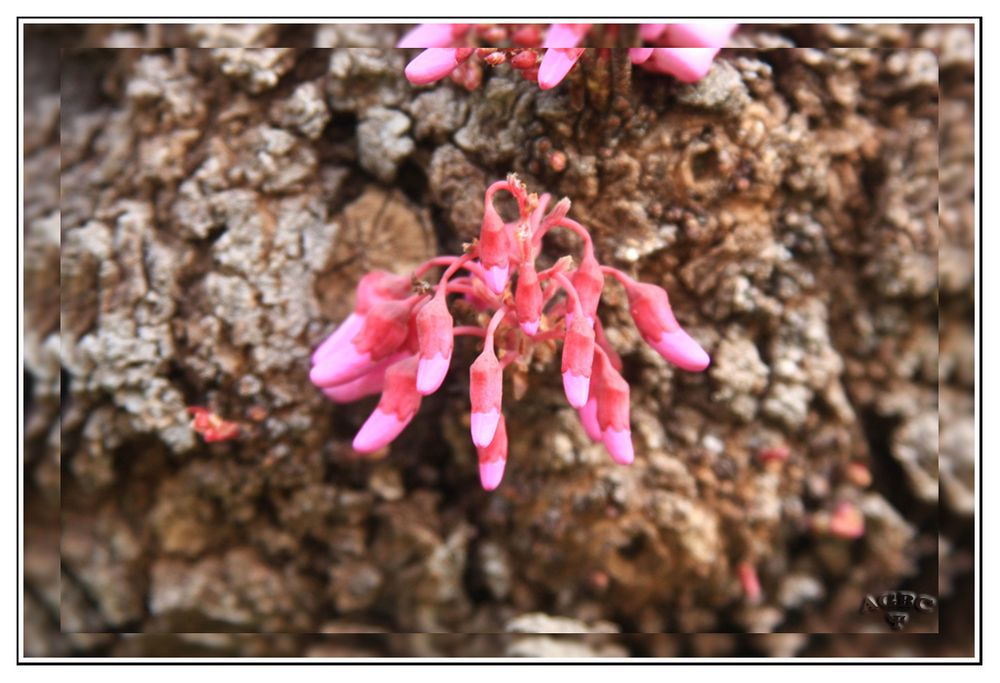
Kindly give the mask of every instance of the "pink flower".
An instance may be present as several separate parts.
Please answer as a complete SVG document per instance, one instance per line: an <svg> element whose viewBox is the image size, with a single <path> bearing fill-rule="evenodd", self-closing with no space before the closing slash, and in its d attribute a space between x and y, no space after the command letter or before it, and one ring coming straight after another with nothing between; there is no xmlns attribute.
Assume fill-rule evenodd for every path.
<svg viewBox="0 0 1000 683"><path fill-rule="evenodd" d="M332 401L338 403L347 403L355 401L370 395L381 393L384 388L386 369L391 365L407 357L408 353L404 351L396 353L373 365L370 371L354 379L338 384L322 388L323 393Z"/></svg>
<svg viewBox="0 0 1000 683"><path fill-rule="evenodd" d="M460 38L467 32L469 25L444 23L436 23L432 24L419 24L404 35L397 44L396 48L434 48L453 47L456 40Z"/></svg>
<svg viewBox="0 0 1000 683"><path fill-rule="evenodd" d="M710 358L703 348L680 327L673 314L666 291L655 285L631 282L626 287L632 317L644 340L660 353L665 359L683 369L694 372L700 372L708 366Z"/></svg>
<svg viewBox="0 0 1000 683"><path fill-rule="evenodd" d="M441 385L449 369L454 344L453 329L454 321L448 310L445 298L446 289L442 287L438 292L417 314L416 321L419 343L419 364L417 374L417 390L422 396L434 393Z"/></svg>
<svg viewBox="0 0 1000 683"><path fill-rule="evenodd" d="M604 278L599 264L592 254L586 253L580 263L579 267L572 277L572 283L579 297L583 311L592 323L596 316L598 307L604 284Z"/></svg>
<svg viewBox="0 0 1000 683"><path fill-rule="evenodd" d="M581 409L586 405L590 392L590 382L595 350L595 339L592 322L582 315L575 316L568 326L563 347L562 364L562 375L565 393L569 402L573 407Z"/></svg>
<svg viewBox="0 0 1000 683"><path fill-rule="evenodd" d="M432 47L424 50L406 66L405 73L408 80L415 85L423 85L435 82L447 76L460 64L467 59L473 52L472 48L440 48Z"/></svg>
<svg viewBox="0 0 1000 683"><path fill-rule="evenodd" d="M675 47L655 48L652 53L652 58L641 65L650 70L671 75L683 82L688 83L696 82L705 76L711 68L714 57L719 52L718 48Z"/></svg>
<svg viewBox="0 0 1000 683"><path fill-rule="evenodd" d="M600 351L596 357L601 359L597 364L597 385L595 392L597 403L597 419L603 442L614 460L622 465L630 464L634 459L634 452L631 437L629 409L630 405L629 400L630 390L628 384L606 359Z"/></svg>
<svg viewBox="0 0 1000 683"><path fill-rule="evenodd" d="M492 442L500 419L500 411L502 399L502 371L491 344L487 344L483 351L470 368L471 435L476 447L486 447Z"/></svg>
<svg viewBox="0 0 1000 683"><path fill-rule="evenodd" d="M377 407L358 432L353 441L353 449L360 453L371 453L385 447L398 436L414 417L421 403L421 397L416 388L417 359L414 355L392 365L385 371L385 387Z"/></svg>
<svg viewBox="0 0 1000 683"><path fill-rule="evenodd" d="M313 353L310 379L333 401L343 404L381 391L380 401L354 438L355 451L367 454L386 447L404 430L418 410L423 396L439 389L452 362L456 337L482 337L483 349L469 369L470 431L478 456L481 483L486 490L496 489L504 475L509 439L502 409L504 369L515 362L520 373L551 354L551 347L562 341L561 373L567 400L577 411L590 439L603 442L614 460L625 465L634 460L629 414L630 389L620 373L622 361L609 343L597 313L606 275L612 275L625 287L632 315L643 338L672 362L692 371L706 368L709 356L677 325L666 292L658 286L639 283L617 269L600 265L595 257L593 240L586 228L568 217L570 202L563 198L546 214L551 196L529 194L524 184L513 175L486 190L481 236L460 255L430 258L407 276L378 272L367 274L358 285L354 311ZM547 230L567 229L583 241L583 253L576 268L569 254L540 272L534 263ZM493 196L499 189L510 193L516 201L519 217L506 224L493 205ZM456 326L447 297L456 295L473 304L462 308L462 323ZM445 268L435 285L421 278L433 268ZM512 294L506 285L513 276L517 283Z"/></svg>
<svg viewBox="0 0 1000 683"><path fill-rule="evenodd" d="M383 271L372 271L362 277L356 289L355 309L334 332L323 341L313 354L311 361L315 364L339 349L354 337L364 324L365 317L374 305L388 299L397 299L405 297L411 291L411 282L408 278Z"/></svg>
<svg viewBox="0 0 1000 683"><path fill-rule="evenodd" d="M554 88L565 78L584 52L583 48L550 48L546 51L538 70L538 86L543 90Z"/></svg>
<svg viewBox="0 0 1000 683"><path fill-rule="evenodd" d="M501 413L492 442L487 446L477 448L481 486L488 491L492 491L498 487L503 477L507 458L508 442L505 420Z"/></svg>
<svg viewBox="0 0 1000 683"><path fill-rule="evenodd" d="M534 265L530 260L521 264L515 295L515 302L517 317L521 328L527 334L533 336L538 332L542 307L542 292Z"/></svg>
<svg viewBox="0 0 1000 683"><path fill-rule="evenodd" d="M509 248L506 229L502 219L493 205L492 200L493 193L507 183L496 183L487 190L484 208L484 214L479 241L479 259L487 274L487 284L492 291L499 294L504 291L509 275Z"/></svg>
<svg viewBox="0 0 1000 683"><path fill-rule="evenodd" d="M320 359L310 372L310 380L319 387L328 387L350 381L372 370L375 363L389 356L403 345L409 334L409 318L412 306L408 301L385 300L375 305L365 318L364 324L351 341Z"/></svg>

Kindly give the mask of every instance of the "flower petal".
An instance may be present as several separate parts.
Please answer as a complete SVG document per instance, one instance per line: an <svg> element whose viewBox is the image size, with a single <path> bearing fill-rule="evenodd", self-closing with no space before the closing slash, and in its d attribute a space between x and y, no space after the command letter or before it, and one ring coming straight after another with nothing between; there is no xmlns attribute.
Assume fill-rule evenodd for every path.
<svg viewBox="0 0 1000 683"><path fill-rule="evenodd" d="M627 465L632 463L634 459L634 451L631 437L631 433L629 429L621 430L617 430L610 428L604 431L603 439L604 443L615 462L623 465Z"/></svg>
<svg viewBox="0 0 1000 683"><path fill-rule="evenodd" d="M416 385L418 393L425 396L434 393L442 384L450 366L451 356L444 356L439 353L429 358L420 358L417 372Z"/></svg>
<svg viewBox="0 0 1000 683"><path fill-rule="evenodd" d="M384 412L381 408L376 408L363 425L355 437L352 444L355 451L362 453L371 453L383 448L393 441L403 430L412 418L412 414L408 419L400 419L396 414Z"/></svg>
<svg viewBox="0 0 1000 683"><path fill-rule="evenodd" d="M575 374L569 371L562 373L564 389L566 395L569 403L575 408L582 408L587 404L590 386L590 377Z"/></svg>
<svg viewBox="0 0 1000 683"><path fill-rule="evenodd" d="M472 440L477 447L484 448L492 442L495 435L500 417L500 411L497 409L493 409L486 412L471 412L471 428Z"/></svg>
<svg viewBox="0 0 1000 683"><path fill-rule="evenodd" d="M693 372L701 372L710 364L710 358L707 352L683 329L678 329L672 332L663 331L660 339L651 344L665 359L682 369Z"/></svg>

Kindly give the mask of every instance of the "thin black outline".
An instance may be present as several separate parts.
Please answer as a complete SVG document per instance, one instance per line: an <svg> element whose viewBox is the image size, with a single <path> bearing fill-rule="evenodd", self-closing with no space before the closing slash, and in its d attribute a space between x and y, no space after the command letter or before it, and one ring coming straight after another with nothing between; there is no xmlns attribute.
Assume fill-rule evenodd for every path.
<svg viewBox="0 0 1000 683"><path fill-rule="evenodd" d="M147 666L221 665L410 666L498 665L503 666L570 666L691 665L714 666L773 665L869 665L892 666L937 665L982 666L984 653L983 564L983 356L983 220L984 135L983 128L983 16L898 16L866 15L846 17L816 16L696 16L670 16L669 19L752 19L764 22L769 21L821 23L840 20L896 20L901 22L968 21L978 26L979 116L978 176L975 197L978 201L979 231L978 330L980 354L978 371L979 445L977 474L980 488L978 517L979 525L979 644L978 657L971 661L941 661L931 657L905 662L880 659L840 662L833 657L811 662L809 658L776 662L769 658L742 658L738 661L707 661L694 657L665 661L654 658L633 658L628 661L608 661L597 658L585 661L518 660L506 658L501 662L480 660L494 658L464 658L460 661L394 661L390 658L380 658L377 662L344 660L246 661L240 657L184 661L135 661L130 658L107 657L98 661L36 661L21 657L20 646L23 622L20 583L21 571L20 502L21 458L15 459L15 519L17 546L15 657L16 666L132 665ZM16 19L15 97L17 136L21 136L23 121L20 86L22 48L20 27L32 21L47 24L74 23L113 23L163 20L164 17L136 16L54 16L18 15ZM345 17L311 16L176 16L165 18L174 21L251 21L352 23L367 20L392 23L431 19L456 19L450 16L349 16ZM22 247L21 203L18 195L15 210L18 248L15 254L15 271L17 300L16 319L18 332L21 325L20 255ZM661 19L665 17L647 15L630 17L582 16L572 18L634 23L644 19ZM23 162L19 147L16 160L15 191L19 190ZM17 398L19 406L23 391L23 366L19 363L17 370ZM558 18L550 15L533 16L519 15L512 19L545 20ZM22 446L21 418L18 414L16 430L18 453ZM21 357L21 338L19 333L16 342L16 361ZM494 19L494 16L464 16L463 20ZM938 633L902 635L937 637Z"/></svg>

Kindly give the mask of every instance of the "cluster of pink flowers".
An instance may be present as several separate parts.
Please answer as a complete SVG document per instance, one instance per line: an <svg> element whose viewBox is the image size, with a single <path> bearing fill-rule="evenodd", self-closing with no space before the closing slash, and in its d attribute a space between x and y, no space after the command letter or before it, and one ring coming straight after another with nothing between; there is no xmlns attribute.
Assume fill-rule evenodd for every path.
<svg viewBox="0 0 1000 683"><path fill-rule="evenodd" d="M544 30L535 25L475 25L442 23L438 24L420 24L407 33L396 46L402 48L425 48L405 68L406 77L413 83L422 86L449 77L471 90L481 83L481 69L471 58L475 56L488 65L495 66L507 62L527 79L537 81L541 89L552 89L565 78L586 50L581 46L592 24L552 24ZM729 23L702 23L698 24L639 24L639 40L654 47L633 47L629 52L631 61L648 70L671 75L684 82L694 82L706 75L717 52L725 45L738 25ZM475 42L498 43L510 42L512 48L472 47ZM622 26L611 26L615 33Z"/></svg>
<svg viewBox="0 0 1000 683"><path fill-rule="evenodd" d="M598 264L589 231L567 215L571 204L565 197L546 213L551 196L528 193L522 182L512 175L486 189L481 235L461 256L434 257L405 276L379 271L365 274L357 288L354 312L313 352L310 379L334 402L348 402L381 392L377 407L353 439L354 450L368 454L386 447L404 430L419 409L422 397L434 393L442 384L450 366L456 336L482 337L484 348L470 368L471 436L478 452L481 483L489 491L500 485L507 458L507 429L502 411L503 373L512 363L529 359L535 346L562 340L562 380L567 400L577 411L588 436L595 442L603 442L614 460L625 465L634 459L629 417L629 386L620 374L622 361L607 341L597 311L606 276L614 277L626 290L632 317L643 339L668 360L684 370L699 372L709 365L709 355L677 324L665 289L635 281L620 270ZM558 228L570 230L583 240L583 253L578 265L567 255L545 269L537 271L536 262L546 232ZM459 295L479 314L479 325L456 326L448 305L448 295ZM518 217L506 223L493 204L497 192L509 192L518 205ZM435 286L420 279L433 268L445 268Z"/></svg>

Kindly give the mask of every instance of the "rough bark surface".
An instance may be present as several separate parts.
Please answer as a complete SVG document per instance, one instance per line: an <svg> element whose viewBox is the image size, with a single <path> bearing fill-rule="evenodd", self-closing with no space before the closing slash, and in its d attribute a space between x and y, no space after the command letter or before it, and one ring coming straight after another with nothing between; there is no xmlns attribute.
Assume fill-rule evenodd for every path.
<svg viewBox="0 0 1000 683"><path fill-rule="evenodd" d="M471 94L449 82L415 89L401 76L408 53L392 50L393 27L252 27L51 28L29 31L25 128L26 356L26 650L29 655L489 655L968 654L971 642L971 566L974 473L972 35L968 27L762 27L741 32L704 81L691 87L636 71L628 91L595 54L562 86L546 92L498 68ZM680 322L710 351L714 362L705 374L676 373L640 342L616 285L608 284L601 314L631 384L636 463L624 469L588 440L562 395L555 361L533 368L524 398L507 406L511 460L499 491L481 492L468 430L467 367L476 349L459 342L453 372L384 459L354 457L349 442L374 403L333 406L307 380L310 352L351 309L356 280L373 267L403 272L432 255L456 252L478 232L485 186L513 170L534 190L572 198L572 215L593 231L599 258L667 288ZM913 618L909 630L947 636L900 639L894 650L866 636L808 636L885 627L857 613L863 595L898 587L942 596L940 616ZM190 405L204 405L243 426L238 440L206 445L190 427ZM862 512L865 534L852 541L828 531L836 509L844 502ZM754 567L763 589L760 601L746 599L739 567ZM575 241L552 237L550 256L577 250ZM566 156L564 171L548 163L555 150ZM783 463L760 457L785 449Z"/></svg>

